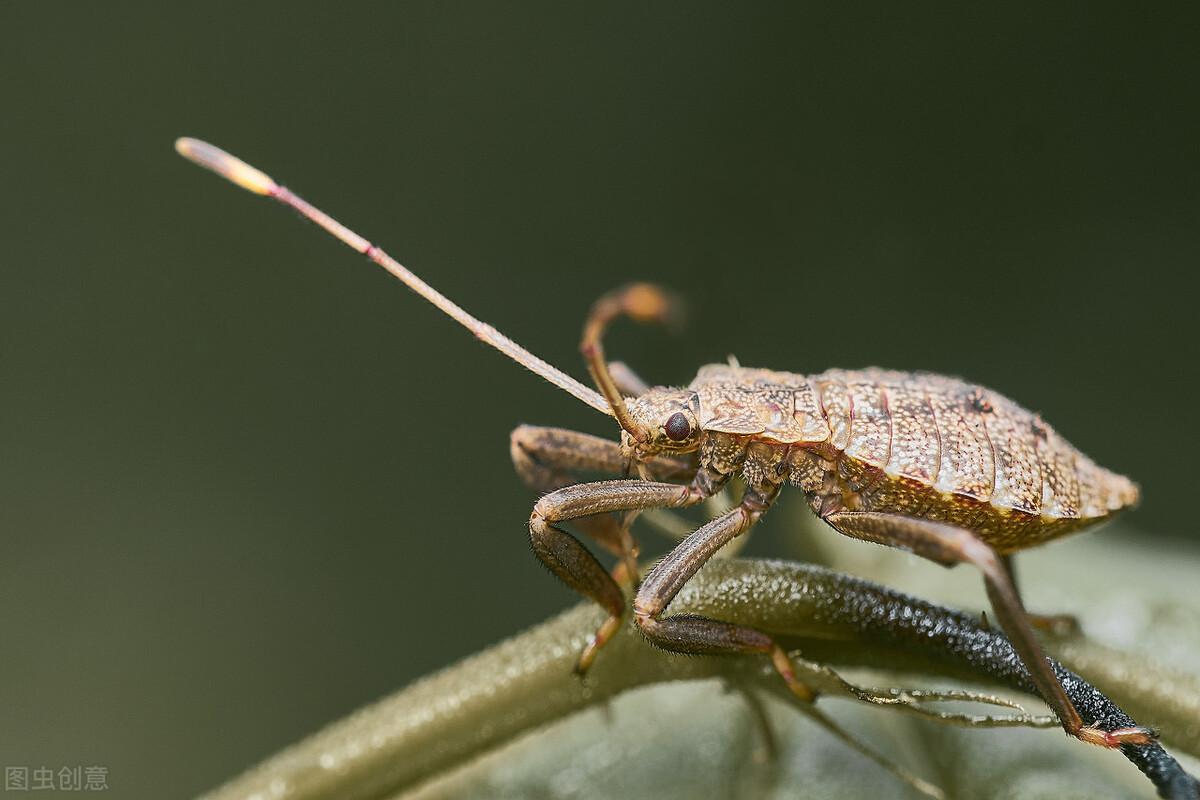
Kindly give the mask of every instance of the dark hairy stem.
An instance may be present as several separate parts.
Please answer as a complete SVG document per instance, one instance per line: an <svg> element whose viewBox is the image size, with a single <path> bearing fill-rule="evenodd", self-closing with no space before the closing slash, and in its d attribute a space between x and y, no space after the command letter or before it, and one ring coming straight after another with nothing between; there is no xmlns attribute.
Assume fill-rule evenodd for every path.
<svg viewBox="0 0 1200 800"><path fill-rule="evenodd" d="M603 613L587 603L424 679L339 721L259 765L209 795L211 800L230 800L256 794L290 800L326 798L375 798L395 794L454 768L533 729L605 701L630 688L663 681L720 678L735 684L753 683L783 696L787 691L777 676L763 670L762 657L677 657L649 646L629 624L614 638L584 683L571 672L576 655ZM788 647L801 647L806 658L836 665L878 666L905 672L1002 684L1032 693L1030 677L1006 639L971 617L826 568L780 561L732 560L711 562L686 585L672 603L671 612L710 616L767 631ZM1072 663L1089 663L1089 675L1113 664L1109 677L1136 670L1143 684L1157 685L1153 691L1127 693L1125 702L1147 723L1196 716L1192 707L1200 690L1194 678L1167 673L1138 655L1109 651L1078 638L1069 641ZM1152 781L1160 797L1182 800L1200 799L1200 785L1158 744L1122 747L1122 753ZM1102 729L1131 726L1135 722L1102 692L1056 661L1053 668L1078 710ZM1164 725L1164 738L1192 754L1200 753L1194 727ZM834 682L813 685L823 695L836 696L841 687Z"/></svg>
<svg viewBox="0 0 1200 800"><path fill-rule="evenodd" d="M1001 633L982 627L977 619L849 576L839 575L831 582L832 572L807 582L805 589L820 609L813 618L834 624L850 626L861 638L894 645L925 649L941 658L951 660L969 672L988 676L1007 686L1036 694L1038 689L1016 650ZM1152 781L1161 798L1200 799L1200 784L1158 743L1146 745L1122 745L1119 750ZM1054 659L1047 659L1074 706L1088 722L1105 731L1137 726L1133 719L1098 689Z"/></svg>

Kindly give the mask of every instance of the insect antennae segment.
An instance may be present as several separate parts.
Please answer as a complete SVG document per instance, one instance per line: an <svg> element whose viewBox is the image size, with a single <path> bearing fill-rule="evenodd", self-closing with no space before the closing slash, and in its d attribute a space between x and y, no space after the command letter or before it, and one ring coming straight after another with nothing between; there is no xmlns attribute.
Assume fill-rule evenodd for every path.
<svg viewBox="0 0 1200 800"><path fill-rule="evenodd" d="M479 339L546 380L602 413L613 416L613 411L603 396L530 352L489 325L475 318L372 243L304 200L262 172L219 148L200 140L184 137L175 142L176 151L187 159L220 175L235 184L253 193L268 196L293 209L351 248L366 256L400 280L411 289L469 330Z"/></svg>
<svg viewBox="0 0 1200 800"><path fill-rule="evenodd" d="M585 324L580 349L595 383L607 401L620 425L637 441L643 443L649 440L650 432L632 417L609 369L602 343L603 334L610 323L619 316L628 316L640 322L665 322L676 309L677 303L659 287L645 283L634 283L613 291L601 297L593 306Z"/></svg>

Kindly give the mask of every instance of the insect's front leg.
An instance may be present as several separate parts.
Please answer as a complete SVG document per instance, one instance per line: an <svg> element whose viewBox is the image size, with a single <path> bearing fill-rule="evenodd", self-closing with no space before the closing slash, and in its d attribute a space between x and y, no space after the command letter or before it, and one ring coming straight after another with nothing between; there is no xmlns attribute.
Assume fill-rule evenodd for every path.
<svg viewBox="0 0 1200 800"><path fill-rule="evenodd" d="M618 474L626 469L627 461L616 442L587 434L559 428L522 425L513 430L510 439L510 452L515 470L526 485L538 492L550 492L579 482L581 472L598 472ZM581 518L573 522L578 528L619 559L612 576L622 585L632 584L638 574L638 546L629 529L632 522L631 515L610 513ZM646 464L654 477L669 481L689 480L696 470L685 460L665 457L654 457Z"/></svg>
<svg viewBox="0 0 1200 800"><path fill-rule="evenodd" d="M592 435L561 428L521 425L512 431L510 438L510 450L514 467L526 485L539 491L551 491L578 481L578 473L585 471L615 474L623 472L628 466L626 457L622 455L617 442ZM653 456L643 462L656 478L668 481L679 480L690 480L697 470L690 459L665 456Z"/></svg>
<svg viewBox="0 0 1200 800"><path fill-rule="evenodd" d="M638 480L613 480L564 487L542 497L535 506L528 525L534 554L557 576L573 589L598 603L610 614L581 654L576 668L581 674L587 670L601 647L618 631L625 611L625 598L618 583L577 539L554 524L599 514L658 508L678 508L695 505L711 494L702 487Z"/></svg>
<svg viewBox="0 0 1200 800"><path fill-rule="evenodd" d="M786 652L768 635L756 629L692 614L663 615L667 607L686 583L721 547L750 529L773 502L779 487L774 486L761 493L751 486L738 506L702 526L681 543L649 572L640 587L634 602L635 622L651 642L671 651L698 654L723 653L763 653L771 656L773 664L793 693L807 702L816 698L814 691L798 680Z"/></svg>
<svg viewBox="0 0 1200 800"><path fill-rule="evenodd" d="M1007 568L996 551L971 531L941 522L876 512L835 512L822 518L839 531L851 536L900 548L947 566L959 563L970 563L982 571L988 596L1001 627L1024 663L1034 687L1057 715L1066 733L1086 742L1112 748L1127 744L1145 745L1154 741L1153 732L1143 728L1125 728L1107 731L1095 724L1086 725L1057 678L1040 645Z"/></svg>

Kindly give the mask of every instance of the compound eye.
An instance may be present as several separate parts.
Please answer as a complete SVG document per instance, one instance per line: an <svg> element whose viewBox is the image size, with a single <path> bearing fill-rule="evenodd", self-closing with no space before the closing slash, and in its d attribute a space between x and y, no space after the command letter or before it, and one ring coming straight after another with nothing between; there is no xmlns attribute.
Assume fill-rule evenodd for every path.
<svg viewBox="0 0 1200 800"><path fill-rule="evenodd" d="M668 418L664 428L667 437L674 441L679 442L685 441L691 435L692 431L690 423L685 415L681 412L676 412Z"/></svg>

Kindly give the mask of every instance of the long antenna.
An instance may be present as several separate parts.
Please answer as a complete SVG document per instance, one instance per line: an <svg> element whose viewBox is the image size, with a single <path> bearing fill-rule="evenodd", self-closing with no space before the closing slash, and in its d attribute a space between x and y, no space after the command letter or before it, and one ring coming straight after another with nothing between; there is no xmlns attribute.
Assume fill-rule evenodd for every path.
<svg viewBox="0 0 1200 800"><path fill-rule="evenodd" d="M351 248L364 255L396 277L412 290L464 326L479 339L546 380L604 414L613 416L612 410L603 396L530 352L489 325L477 319L428 284L381 249L275 181L264 173L219 148L199 140L185 137L175 141L175 148L180 155L253 193L268 196L293 209Z"/></svg>

